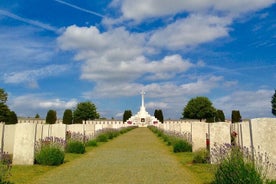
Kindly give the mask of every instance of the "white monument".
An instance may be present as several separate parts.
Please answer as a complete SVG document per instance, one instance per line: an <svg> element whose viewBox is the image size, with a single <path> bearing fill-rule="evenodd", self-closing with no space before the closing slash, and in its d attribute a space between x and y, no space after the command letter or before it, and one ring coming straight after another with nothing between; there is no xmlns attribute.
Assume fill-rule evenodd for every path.
<svg viewBox="0 0 276 184"><path fill-rule="evenodd" d="M126 121L128 124L132 124L141 127L147 127L149 125L156 125L160 124L160 121L153 116L150 115L146 110L144 103L144 97L145 93L142 89L141 94L141 100L142 98L141 104L140 111L135 115L130 118Z"/></svg>

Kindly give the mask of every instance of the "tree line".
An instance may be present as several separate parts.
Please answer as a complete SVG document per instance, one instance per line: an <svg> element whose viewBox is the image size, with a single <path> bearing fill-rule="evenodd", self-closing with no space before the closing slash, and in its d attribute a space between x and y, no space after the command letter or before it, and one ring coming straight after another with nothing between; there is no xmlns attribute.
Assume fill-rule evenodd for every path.
<svg viewBox="0 0 276 184"><path fill-rule="evenodd" d="M192 98L187 104L184 108L182 114L182 119L199 119L200 121L204 119L208 122L221 122L225 121L225 116L223 111L215 108L210 100L207 97L199 96L198 97ZM63 118L63 123L66 124L78 123L82 123L82 121L92 120L100 118L100 116L98 112L95 104L90 101L82 102L77 104L76 110L67 109L64 111ZM17 116L15 112L9 109L7 104L8 96L4 89L0 88L0 122L4 122L7 124L14 124L18 122ZM57 119L57 114L55 110L51 109L47 112L46 123L51 124L55 123ZM239 122L242 120L241 114L240 114L239 110L233 110L231 117L232 123ZM276 117L276 89L271 100L272 114ZM154 111L154 115L162 124L164 120L163 113L161 109L157 109ZM126 122L132 115L131 110L126 110L123 115L123 122ZM40 118L39 114L36 114L35 118Z"/></svg>

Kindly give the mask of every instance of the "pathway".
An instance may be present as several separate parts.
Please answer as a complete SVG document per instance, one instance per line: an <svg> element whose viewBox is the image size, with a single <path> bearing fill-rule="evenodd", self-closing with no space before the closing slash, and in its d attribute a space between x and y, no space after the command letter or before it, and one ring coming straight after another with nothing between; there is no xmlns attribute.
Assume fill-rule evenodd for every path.
<svg viewBox="0 0 276 184"><path fill-rule="evenodd" d="M161 141L147 128L138 128L116 138L115 139L96 148L79 159L78 159L54 169L38 178L34 183L39 184L68 184L74 184L91 183L95 184L99 183L108 184L142 184L146 183L151 184L165 184L169 183L174 184L189 183L199 183L199 181L188 171L182 166L173 154L169 150L167 146Z"/></svg>

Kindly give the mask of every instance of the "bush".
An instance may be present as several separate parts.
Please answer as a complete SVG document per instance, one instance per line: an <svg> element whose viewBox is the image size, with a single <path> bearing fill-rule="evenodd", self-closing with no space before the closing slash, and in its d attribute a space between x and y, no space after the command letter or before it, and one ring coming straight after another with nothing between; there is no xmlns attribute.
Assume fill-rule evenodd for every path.
<svg viewBox="0 0 276 184"><path fill-rule="evenodd" d="M186 141L184 140L177 140L173 145L173 150L175 153L178 152L191 152L192 150L192 145Z"/></svg>
<svg viewBox="0 0 276 184"><path fill-rule="evenodd" d="M199 150L194 153L193 162L194 163L208 163L210 159L210 155L208 151L205 149L201 149Z"/></svg>
<svg viewBox="0 0 276 184"><path fill-rule="evenodd" d="M11 167L12 160L11 155L7 154L9 153L4 152L0 152L0 184L12 184L12 183L8 181L8 177L10 176L10 172L12 165Z"/></svg>
<svg viewBox="0 0 276 184"><path fill-rule="evenodd" d="M97 136L96 141L99 142L107 142L108 140L108 136L105 134L101 134Z"/></svg>
<svg viewBox="0 0 276 184"><path fill-rule="evenodd" d="M65 149L67 153L72 153L83 154L85 151L85 147L83 143L79 141L69 141L66 146L66 149Z"/></svg>
<svg viewBox="0 0 276 184"><path fill-rule="evenodd" d="M90 146L95 147L97 146L97 141L95 140L89 140L86 144L86 146Z"/></svg>
<svg viewBox="0 0 276 184"><path fill-rule="evenodd" d="M220 153L228 153L222 157L217 167L215 175L215 178L212 184L218 184L223 183L227 184L229 183L242 184L255 183L253 184L273 183L274 181L267 180L265 176L266 176L265 169L264 171L264 166L257 162L260 158L258 158L258 154L254 161L252 157L239 148L237 147L233 147L227 146L231 148L228 150L226 150L225 147L220 148Z"/></svg>
<svg viewBox="0 0 276 184"><path fill-rule="evenodd" d="M50 146L51 145L47 146L43 146L39 152L37 154L36 152L35 159L36 163L43 165L51 165L49 166L59 165L63 163L64 161L64 155L65 157L64 151L63 151L59 148L54 146Z"/></svg>

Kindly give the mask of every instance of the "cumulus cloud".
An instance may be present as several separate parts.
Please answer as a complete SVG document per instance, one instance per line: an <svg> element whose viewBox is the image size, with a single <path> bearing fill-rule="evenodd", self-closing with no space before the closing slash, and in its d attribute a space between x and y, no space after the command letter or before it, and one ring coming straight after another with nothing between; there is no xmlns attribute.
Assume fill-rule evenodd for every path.
<svg viewBox="0 0 276 184"><path fill-rule="evenodd" d="M222 17L207 15L193 14L188 17L183 19L178 20L164 28L159 29L153 33L149 41L150 45L162 47L169 49L177 49L179 50L184 49L187 47L191 47L196 46L200 44L212 41L218 38L224 37L228 35L229 28L228 27L232 20L226 17Z"/></svg>
<svg viewBox="0 0 276 184"><path fill-rule="evenodd" d="M252 118L257 117L271 117L271 103L270 103L272 95L273 95L273 91L269 90L259 89L261 90L253 91L237 91L229 95L219 98L215 99L214 102L215 107L222 109L230 118L232 110L240 110L242 116L245 114L250 117ZM244 118L249 118L247 117L242 117Z"/></svg>
<svg viewBox="0 0 276 184"><path fill-rule="evenodd" d="M149 48L145 44L145 34L131 33L122 28L113 29L102 33L95 27L84 27L70 26L58 40L61 48L65 50L75 50L77 55L74 57L78 60L82 60L85 62L82 66L82 74L80 78L93 81L97 83L111 83L113 84L131 82L146 74L148 80L161 80L173 78L178 73L186 71L194 65L189 60L185 60L179 55L169 55L160 60L152 61L145 57Z"/></svg>
<svg viewBox="0 0 276 184"><path fill-rule="evenodd" d="M43 116L45 115L46 116L47 111L50 109L56 110L59 117L63 117L62 116L65 109L70 109L75 108L78 102L76 99L62 100L64 99L54 98L49 98L47 95L43 94L26 94L28 95L17 96L15 97L11 95L8 102L9 106L12 110L16 110L16 112L19 116L23 116L28 117L28 116L32 117L36 114L28 114L31 112L36 112Z"/></svg>
<svg viewBox="0 0 276 184"><path fill-rule="evenodd" d="M146 109L168 109L169 108L167 103L163 102L149 102L144 105L148 108Z"/></svg>
<svg viewBox="0 0 276 184"><path fill-rule="evenodd" d="M129 0L114 0L111 4L113 7L120 8L122 13L122 18L127 19L134 20L139 22L148 18L153 18L162 16L175 15L178 13L187 12L220 12L228 14L237 15L251 11L255 11L266 7L274 3L274 0L265 0L261 1L257 0L245 0L241 1L239 0L235 0L224 2L226 1L204 0L161 0L163 1L155 0L141 0L137 1Z"/></svg>

